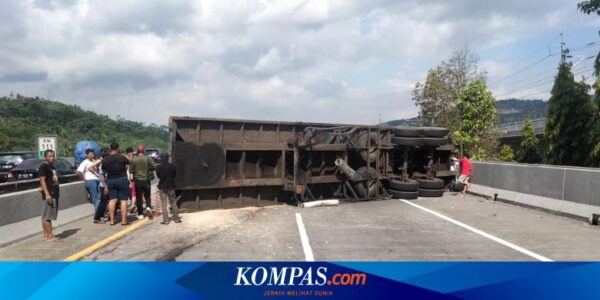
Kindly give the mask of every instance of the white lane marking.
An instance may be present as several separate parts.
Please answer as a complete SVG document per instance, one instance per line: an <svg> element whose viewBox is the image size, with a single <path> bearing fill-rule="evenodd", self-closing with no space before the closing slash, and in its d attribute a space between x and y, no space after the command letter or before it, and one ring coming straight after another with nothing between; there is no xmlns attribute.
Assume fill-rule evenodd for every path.
<svg viewBox="0 0 600 300"><path fill-rule="evenodd" d="M521 247L497 237L463 223L450 218L446 216L434 211L419 205L413 203L406 200L401 200L401 201L414 207L416 207L427 212L461 227L499 243L541 261L547 262L551 262L552 260Z"/></svg>
<svg viewBox="0 0 600 300"><path fill-rule="evenodd" d="M298 226L299 231L304 252L306 261L314 261L314 257L313 254L309 241L306 230L303 223L300 213L296 213L296 219Z"/></svg>

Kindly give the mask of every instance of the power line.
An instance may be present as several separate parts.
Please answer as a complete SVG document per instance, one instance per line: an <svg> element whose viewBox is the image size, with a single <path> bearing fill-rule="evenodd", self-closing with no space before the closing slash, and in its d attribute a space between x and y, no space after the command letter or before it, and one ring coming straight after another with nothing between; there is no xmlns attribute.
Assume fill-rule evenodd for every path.
<svg viewBox="0 0 600 300"><path fill-rule="evenodd" d="M496 84L505 80L526 70L542 62L552 56L556 55L557 54L550 54L546 56L540 59L539 59L533 63L522 68L517 71L506 76L496 81L490 83L490 85L492 84Z"/></svg>
<svg viewBox="0 0 600 300"><path fill-rule="evenodd" d="M543 57L537 61L525 67L498 80L489 83L490 85L498 83L505 80L526 70L533 66L534 66L538 64L551 56L557 55L549 53L548 56ZM553 42L558 38L562 36L562 34L558 34L552 38L548 43L548 46L544 46L544 49L549 46L549 44ZM526 59L520 60L522 61L530 58L534 55L538 53L538 48L535 49L535 50L531 52L527 57L526 55Z"/></svg>
<svg viewBox="0 0 600 300"><path fill-rule="evenodd" d="M531 85L528 85L517 90L515 90L510 92L504 93L496 97L497 98L501 98L518 93L518 92L533 88L542 85L554 82L554 78L550 78L552 79L543 80ZM574 72L573 75L577 75L585 73L594 70L594 67L590 67L576 72Z"/></svg>
<svg viewBox="0 0 600 300"><path fill-rule="evenodd" d="M538 76L546 74L550 72L554 72L557 66L550 66L550 68L547 67L538 72L533 73L527 72L522 73L517 76L512 78L508 80L509 84L508 83L509 88L514 82L518 86L522 85L524 80L533 78L537 78ZM583 66L580 63L596 57L596 56L589 55L589 50L586 55L580 55L576 56L570 55L566 58L573 58L577 57L580 59L575 63L574 63L573 67L577 66L580 68ZM600 42L593 42L599 44L589 47L581 48L577 50L569 51L572 52L581 51L587 49L591 49L600 46ZM506 84L503 85L506 86ZM592 43L587 43L590 44Z"/></svg>
<svg viewBox="0 0 600 300"><path fill-rule="evenodd" d="M518 83L515 85L510 86L506 87L505 85L505 88L509 90L519 90L523 87L526 87L549 79L553 79L556 75L556 73L552 71L552 74L548 76L548 75L542 77L532 81L522 82ZM593 67L593 64L587 65L583 64L581 65L577 65L579 66L573 68L572 71L574 75L578 72L586 68ZM529 76L532 78L536 78L538 76ZM581 61L584 61L590 59L588 58L585 59ZM550 73L550 71L546 71L545 73Z"/></svg>

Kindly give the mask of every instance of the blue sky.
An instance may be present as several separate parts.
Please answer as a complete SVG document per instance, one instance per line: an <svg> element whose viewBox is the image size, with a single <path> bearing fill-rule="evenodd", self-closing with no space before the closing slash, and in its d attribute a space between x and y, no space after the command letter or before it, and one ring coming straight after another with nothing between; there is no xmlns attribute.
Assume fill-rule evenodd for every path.
<svg viewBox="0 0 600 300"><path fill-rule="evenodd" d="M486 70L490 89L499 99L512 97L547 99L560 55L548 56L550 46L553 54L558 54L561 32L576 61L581 60L573 69L579 78L585 74L591 82L593 59L584 59L600 51L600 17L584 15L576 9L577 0L484 1L468 0L402 0L343 1L339 0L249 0L245 1L143 0L104 1L96 0L4 0L0 5L0 96L12 93L49 98L113 117L119 116L148 123L166 124L170 115L297 121L310 121L372 124L379 121L413 117L418 114L410 95L415 83L424 79L428 70L450 57L452 51L466 45L478 52L481 68Z"/></svg>

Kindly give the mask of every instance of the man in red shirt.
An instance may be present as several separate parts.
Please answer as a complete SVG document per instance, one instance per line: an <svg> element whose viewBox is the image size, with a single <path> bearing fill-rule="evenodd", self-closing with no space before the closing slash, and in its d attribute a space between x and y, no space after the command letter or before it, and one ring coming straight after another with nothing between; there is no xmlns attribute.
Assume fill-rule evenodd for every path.
<svg viewBox="0 0 600 300"><path fill-rule="evenodd" d="M472 173L472 165L470 161L469 162L470 156L468 153L465 153L461 159L460 162L461 170L461 174L457 181L459 181L464 183L464 187L461 196L464 197L464 195L470 184L470 181Z"/></svg>

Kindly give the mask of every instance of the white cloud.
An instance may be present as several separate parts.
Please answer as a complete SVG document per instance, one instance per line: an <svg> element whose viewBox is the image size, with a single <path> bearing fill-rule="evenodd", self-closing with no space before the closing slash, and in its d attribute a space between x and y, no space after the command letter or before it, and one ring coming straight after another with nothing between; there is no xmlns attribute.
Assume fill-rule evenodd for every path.
<svg viewBox="0 0 600 300"><path fill-rule="evenodd" d="M12 92L64 101L113 116L119 115L133 120L166 124L169 115L186 115L267 119L370 123L416 115L416 109L409 97L415 82L423 79L427 70L449 56L452 50L467 44L483 50L493 49L544 31L600 24L595 18L588 18L575 10L577 1L552 0L483 2L472 0L447 1L385 0L363 1L322 0L256 1L126 0L122 1L76 0L33 1L8 0L0 2L0 94ZM497 78L509 74L518 64L487 59L481 65ZM510 92L509 87L498 87L497 93Z"/></svg>

